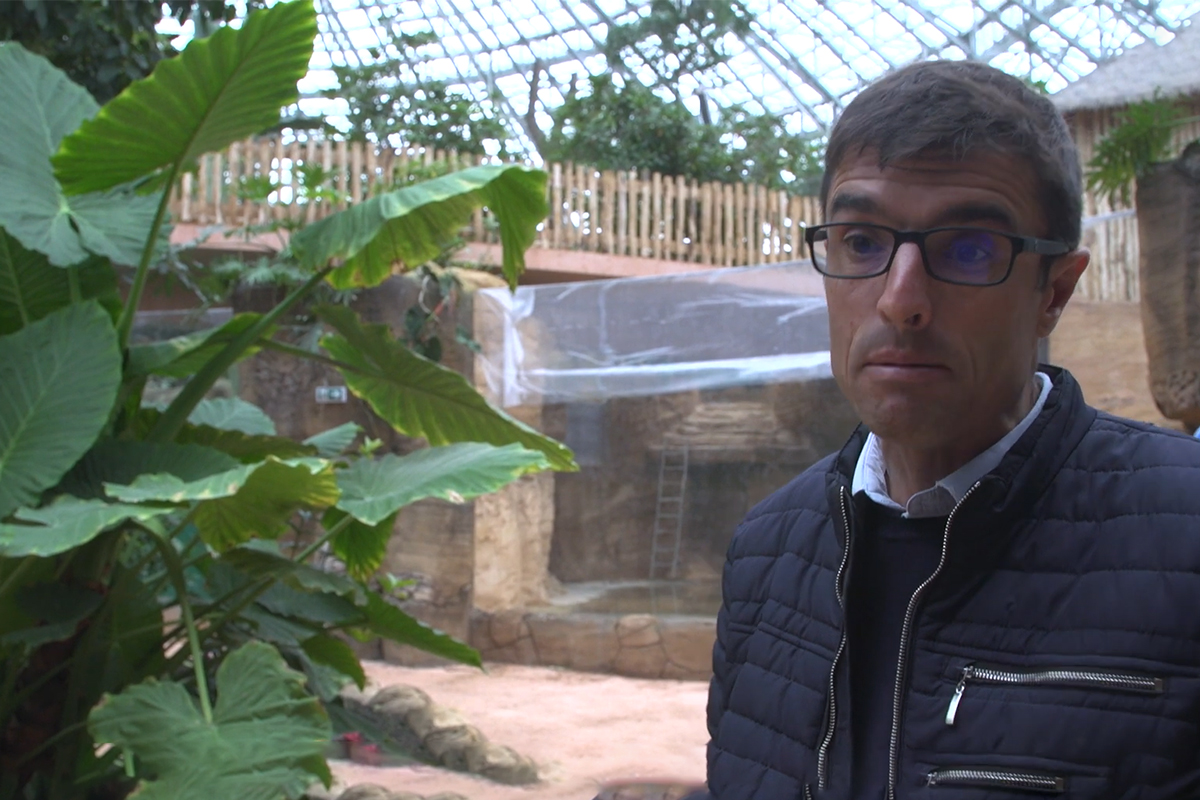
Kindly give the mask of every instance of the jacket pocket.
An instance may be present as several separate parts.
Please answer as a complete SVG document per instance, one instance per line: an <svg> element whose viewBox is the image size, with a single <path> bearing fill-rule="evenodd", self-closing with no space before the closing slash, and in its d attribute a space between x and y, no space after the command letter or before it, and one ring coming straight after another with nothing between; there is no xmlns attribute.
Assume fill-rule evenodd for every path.
<svg viewBox="0 0 1200 800"><path fill-rule="evenodd" d="M973 664L967 664L962 670L960 677L947 707L945 718L946 725L953 726L958 716L960 705L971 684L988 684L1006 686L1029 687L1035 686L1066 687L1152 695L1163 694L1163 682L1161 678L1140 673L1082 667L1059 667L1043 669L1019 669Z"/></svg>
<svg viewBox="0 0 1200 800"><path fill-rule="evenodd" d="M926 790L923 796L936 800L986 800L1028 797L1056 797L1062 800L1094 800L1107 795L1110 789L1107 770L1043 761L1037 765L973 763L966 759L959 763L928 766L925 775Z"/></svg>
<svg viewBox="0 0 1200 800"><path fill-rule="evenodd" d="M928 774L927 781L929 787L996 789L1051 795L1062 795L1066 789L1066 777L1038 771L988 767L957 766L932 769Z"/></svg>

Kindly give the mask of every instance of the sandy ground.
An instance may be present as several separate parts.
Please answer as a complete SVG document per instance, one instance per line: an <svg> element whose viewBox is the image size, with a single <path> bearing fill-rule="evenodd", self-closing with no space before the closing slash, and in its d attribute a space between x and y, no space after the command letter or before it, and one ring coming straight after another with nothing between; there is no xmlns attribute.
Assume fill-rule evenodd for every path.
<svg viewBox="0 0 1200 800"><path fill-rule="evenodd" d="M363 662L370 682L379 686L401 683L423 688L437 703L456 709L491 740L511 747L537 761L543 781L531 787L504 786L471 776L428 767L377 768L345 762L331 762L339 784L375 783L393 790L406 790L426 796L453 791L475 800L592 800L603 785L616 782L703 783L704 776L706 683L646 680L515 665L489 665L487 674L467 667L407 668L376 662Z"/></svg>
<svg viewBox="0 0 1200 800"><path fill-rule="evenodd" d="M1149 391L1148 370L1139 305L1135 303L1102 303L1072 300L1067 306L1050 342L1050 361L1067 368L1079 381L1088 402L1104 411L1178 430L1182 429L1180 423L1164 418L1158 410Z"/></svg>

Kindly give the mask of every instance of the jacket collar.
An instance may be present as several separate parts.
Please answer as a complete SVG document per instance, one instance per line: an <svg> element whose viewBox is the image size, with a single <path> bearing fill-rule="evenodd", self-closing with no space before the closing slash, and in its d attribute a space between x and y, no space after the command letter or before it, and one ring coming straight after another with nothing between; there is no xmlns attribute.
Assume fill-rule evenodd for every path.
<svg viewBox="0 0 1200 800"><path fill-rule="evenodd" d="M1005 517L1029 508L1058 471L1090 427L1097 414L1096 410L1086 405L1079 385L1066 369L1041 364L1039 370L1051 377L1052 387L1041 412L994 469L981 479L982 485L970 504L973 509L986 509L989 515ZM826 480L829 503L835 507L842 489L849 492L858 459L867 439L868 429L860 424L837 455Z"/></svg>

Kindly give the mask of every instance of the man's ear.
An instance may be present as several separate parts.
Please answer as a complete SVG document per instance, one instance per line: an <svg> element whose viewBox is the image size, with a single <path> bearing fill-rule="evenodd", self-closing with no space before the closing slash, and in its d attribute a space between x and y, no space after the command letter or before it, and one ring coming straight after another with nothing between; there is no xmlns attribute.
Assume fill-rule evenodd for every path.
<svg viewBox="0 0 1200 800"><path fill-rule="evenodd" d="M1090 261L1090 251L1086 248L1079 248L1071 252L1056 258L1050 266L1041 293L1038 326L1038 338L1048 337L1057 325L1063 310L1073 294L1080 278Z"/></svg>

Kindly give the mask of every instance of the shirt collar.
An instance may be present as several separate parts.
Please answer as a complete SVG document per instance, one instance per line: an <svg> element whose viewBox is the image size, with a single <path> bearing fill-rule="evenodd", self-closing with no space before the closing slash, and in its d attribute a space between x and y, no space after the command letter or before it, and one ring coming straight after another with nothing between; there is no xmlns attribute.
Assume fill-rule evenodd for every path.
<svg viewBox="0 0 1200 800"><path fill-rule="evenodd" d="M869 433L856 465L852 483L852 493L863 492L877 504L903 512L907 518L946 516L979 479L993 470L1042 411L1052 386L1050 376L1038 371L1036 375L1041 382L1041 391L1034 405L1022 421L997 442L955 471L935 483L933 487L914 494L909 500L907 506L902 506L890 497L887 490L886 470L878 437Z"/></svg>

